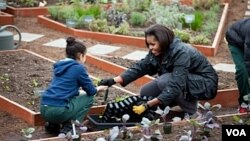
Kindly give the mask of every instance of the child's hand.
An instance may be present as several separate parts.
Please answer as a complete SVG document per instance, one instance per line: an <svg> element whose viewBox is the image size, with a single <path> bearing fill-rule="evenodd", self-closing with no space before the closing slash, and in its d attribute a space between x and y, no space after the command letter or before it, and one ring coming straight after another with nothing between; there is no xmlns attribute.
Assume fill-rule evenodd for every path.
<svg viewBox="0 0 250 141"><path fill-rule="evenodd" d="M96 87L97 91L97 92L104 91L109 87L107 86L100 85L102 86L98 86Z"/></svg>

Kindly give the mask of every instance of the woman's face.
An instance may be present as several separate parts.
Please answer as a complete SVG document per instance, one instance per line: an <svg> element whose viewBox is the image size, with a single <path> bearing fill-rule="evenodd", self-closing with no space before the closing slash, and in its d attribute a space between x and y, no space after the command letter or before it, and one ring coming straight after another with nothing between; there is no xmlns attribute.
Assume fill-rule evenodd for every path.
<svg viewBox="0 0 250 141"><path fill-rule="evenodd" d="M161 53L161 49L159 43L156 39L155 36L151 35L147 36L146 37L146 42L148 43L148 47L155 56L157 56Z"/></svg>

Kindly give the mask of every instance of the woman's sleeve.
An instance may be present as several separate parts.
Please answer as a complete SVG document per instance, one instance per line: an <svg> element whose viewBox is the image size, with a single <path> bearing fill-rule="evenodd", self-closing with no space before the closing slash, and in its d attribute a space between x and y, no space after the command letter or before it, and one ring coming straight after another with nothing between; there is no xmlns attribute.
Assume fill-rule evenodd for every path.
<svg viewBox="0 0 250 141"><path fill-rule="evenodd" d="M157 71L157 69L154 69L153 65L151 65L150 60L150 58L148 54L145 58L136 63L131 67L129 68L120 75L122 77L123 83L120 85L125 86L131 82L147 74L150 75L155 74Z"/></svg>

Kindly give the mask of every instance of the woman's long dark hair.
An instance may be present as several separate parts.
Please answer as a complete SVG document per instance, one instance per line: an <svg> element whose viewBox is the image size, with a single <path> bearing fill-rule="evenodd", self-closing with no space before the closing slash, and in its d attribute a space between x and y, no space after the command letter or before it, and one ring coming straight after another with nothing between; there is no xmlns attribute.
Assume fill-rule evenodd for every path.
<svg viewBox="0 0 250 141"><path fill-rule="evenodd" d="M165 26L157 24L150 26L145 32L145 40L147 47L149 47L149 43L148 45L146 38L148 36L154 36L159 43L161 50L161 52L164 52L169 46L173 41L174 37L175 37L174 32Z"/></svg>
<svg viewBox="0 0 250 141"><path fill-rule="evenodd" d="M74 60L79 59L78 56L79 58L79 53L84 54L86 54L86 46L82 43L78 41L75 41L77 40L73 37L68 37L66 40L67 43L66 48L66 56L69 58L76 59Z"/></svg>

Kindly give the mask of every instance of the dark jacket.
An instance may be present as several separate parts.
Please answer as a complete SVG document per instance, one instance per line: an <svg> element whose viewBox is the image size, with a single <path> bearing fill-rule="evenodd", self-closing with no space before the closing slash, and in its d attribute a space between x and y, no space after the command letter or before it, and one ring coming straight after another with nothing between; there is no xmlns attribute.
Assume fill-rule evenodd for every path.
<svg viewBox="0 0 250 141"><path fill-rule="evenodd" d="M217 92L218 78L216 71L214 70L212 66L208 61L205 56L202 55L199 51L188 44L182 42L176 37L173 42L170 46L165 52L162 57L158 57L154 56L150 51L146 57L135 64L130 68L120 75L123 79L123 86L125 86L129 83L147 74L152 75L156 74L161 75L165 73L171 73L171 77L168 81L168 83L162 92L158 97L159 100L166 105L168 105L180 94L186 92L193 95L198 95L200 96L195 98L200 99L211 99L215 97ZM199 79L202 78L202 80Z"/></svg>
<svg viewBox="0 0 250 141"><path fill-rule="evenodd" d="M243 50L244 52L244 58L248 71L249 77L250 75L250 18L246 18L248 19L243 19L236 22L229 27L226 33L226 39L229 45L231 45L239 48Z"/></svg>
<svg viewBox="0 0 250 141"><path fill-rule="evenodd" d="M85 67L74 59L66 58L55 63L54 66L54 75L52 81L49 86L47 90L43 93L41 101L41 104L44 105L55 106L62 107L66 106L70 99L74 97L75 96L79 95L79 90L80 86L89 96L96 94L97 90L93 84L91 79L90 79Z"/></svg>

